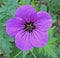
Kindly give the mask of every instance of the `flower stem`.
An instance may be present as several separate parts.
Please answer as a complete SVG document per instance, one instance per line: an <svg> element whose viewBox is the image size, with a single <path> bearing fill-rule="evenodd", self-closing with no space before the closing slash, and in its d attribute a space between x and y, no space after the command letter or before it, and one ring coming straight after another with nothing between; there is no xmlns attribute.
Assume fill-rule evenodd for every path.
<svg viewBox="0 0 60 58"><path fill-rule="evenodd" d="M26 58L27 54L31 51L23 51L23 57L21 58Z"/></svg>
<svg viewBox="0 0 60 58"><path fill-rule="evenodd" d="M31 52L34 57L35 58L37 58L32 49Z"/></svg>
<svg viewBox="0 0 60 58"><path fill-rule="evenodd" d="M17 56L23 51L21 51L17 53L13 58L17 58Z"/></svg>

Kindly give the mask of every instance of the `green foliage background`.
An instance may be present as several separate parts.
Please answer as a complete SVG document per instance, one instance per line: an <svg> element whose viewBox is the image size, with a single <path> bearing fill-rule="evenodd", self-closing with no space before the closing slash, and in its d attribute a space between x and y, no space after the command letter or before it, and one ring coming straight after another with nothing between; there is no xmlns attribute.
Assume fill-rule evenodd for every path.
<svg viewBox="0 0 60 58"><path fill-rule="evenodd" d="M60 0L0 0L0 58L60 58ZM18 6L25 5L28 4L29 4L33 6L33 8L34 6L37 12L41 10L48 12L51 14L53 20L53 24L49 31L48 32L49 36L49 40L47 45L45 47L41 48L34 48L30 51L22 51L16 48L14 41L14 39L8 36L5 29L6 25L6 21L10 18L15 16L14 15L16 8L18 8Z"/></svg>

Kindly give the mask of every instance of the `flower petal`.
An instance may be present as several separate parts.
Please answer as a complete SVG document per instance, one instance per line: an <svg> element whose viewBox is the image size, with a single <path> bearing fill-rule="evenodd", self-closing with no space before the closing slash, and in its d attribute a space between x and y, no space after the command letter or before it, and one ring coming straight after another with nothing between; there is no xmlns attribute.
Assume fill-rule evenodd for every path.
<svg viewBox="0 0 60 58"><path fill-rule="evenodd" d="M36 47L40 48L46 45L48 41L48 33L46 32L40 32L40 30L34 30L33 33L30 34L30 41L33 46Z"/></svg>
<svg viewBox="0 0 60 58"><path fill-rule="evenodd" d="M9 34L7 35L14 36L18 33L16 32L20 31L22 28L23 30L24 25L23 27L23 22L21 18L17 19L18 18L12 18L8 20L6 24L6 32Z"/></svg>
<svg viewBox="0 0 60 58"><path fill-rule="evenodd" d="M20 31L19 34L18 32L15 38L15 42L17 47L18 48L22 50L26 50L24 51L29 50L33 47L32 46L29 40L29 33L24 31Z"/></svg>
<svg viewBox="0 0 60 58"><path fill-rule="evenodd" d="M46 31L51 27L52 23L52 19L49 13L42 11L41 11L37 13L37 17L38 19L35 23L35 24L37 27L35 28L38 28L42 31Z"/></svg>
<svg viewBox="0 0 60 58"><path fill-rule="evenodd" d="M16 11L16 16L22 18L27 22L29 22L31 19L33 21L37 18L35 18L37 14L36 13L35 9L30 5L26 5L18 7L18 9Z"/></svg>

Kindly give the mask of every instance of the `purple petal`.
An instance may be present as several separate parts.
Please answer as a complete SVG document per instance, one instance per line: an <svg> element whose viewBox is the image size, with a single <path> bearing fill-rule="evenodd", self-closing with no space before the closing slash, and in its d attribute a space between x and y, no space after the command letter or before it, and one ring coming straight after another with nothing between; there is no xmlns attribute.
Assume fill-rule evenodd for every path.
<svg viewBox="0 0 60 58"><path fill-rule="evenodd" d="M24 19L26 22L33 21L35 20L37 15L35 9L30 5L27 5L23 6L18 7L17 11L16 9L16 16Z"/></svg>
<svg viewBox="0 0 60 58"><path fill-rule="evenodd" d="M49 13L42 11L38 12L37 15L38 19L35 23L37 30L38 28L42 31L46 31L51 27L52 23L52 19Z"/></svg>
<svg viewBox="0 0 60 58"><path fill-rule="evenodd" d="M30 34L30 41L33 46L36 47L40 48L46 45L48 41L48 33L46 32L42 32L39 30L34 30L33 33Z"/></svg>
<svg viewBox="0 0 60 58"><path fill-rule="evenodd" d="M15 42L17 47L18 48L22 50L29 50L33 47L32 46L29 40L29 33L22 30L21 32L20 30L19 34L18 32L15 38Z"/></svg>
<svg viewBox="0 0 60 58"><path fill-rule="evenodd" d="M14 36L18 33L18 30L19 32L22 28L23 30L24 25L23 27L23 22L21 18L17 19L18 18L12 18L8 20L6 24L6 32L9 34L7 35Z"/></svg>

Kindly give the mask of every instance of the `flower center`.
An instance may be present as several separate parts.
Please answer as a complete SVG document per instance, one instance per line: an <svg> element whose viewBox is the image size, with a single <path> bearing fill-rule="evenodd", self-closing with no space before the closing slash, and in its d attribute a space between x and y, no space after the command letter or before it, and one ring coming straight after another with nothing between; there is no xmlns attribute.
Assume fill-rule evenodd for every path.
<svg viewBox="0 0 60 58"><path fill-rule="evenodd" d="M35 28L35 26L33 22L28 22L30 23L25 23L25 28L24 26L25 31L27 31L32 32Z"/></svg>

